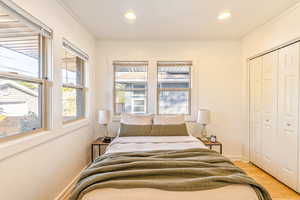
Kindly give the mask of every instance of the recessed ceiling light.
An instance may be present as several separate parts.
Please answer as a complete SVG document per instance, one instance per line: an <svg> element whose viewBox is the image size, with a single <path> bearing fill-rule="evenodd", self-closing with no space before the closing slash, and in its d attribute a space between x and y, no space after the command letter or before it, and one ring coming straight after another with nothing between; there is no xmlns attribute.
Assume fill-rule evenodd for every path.
<svg viewBox="0 0 300 200"><path fill-rule="evenodd" d="M220 13L218 17L219 20L223 20L227 19L231 17L231 12L227 11Z"/></svg>
<svg viewBox="0 0 300 200"><path fill-rule="evenodd" d="M127 11L124 15L124 17L128 19L129 20L135 20L136 18L136 16L134 12L132 11Z"/></svg>

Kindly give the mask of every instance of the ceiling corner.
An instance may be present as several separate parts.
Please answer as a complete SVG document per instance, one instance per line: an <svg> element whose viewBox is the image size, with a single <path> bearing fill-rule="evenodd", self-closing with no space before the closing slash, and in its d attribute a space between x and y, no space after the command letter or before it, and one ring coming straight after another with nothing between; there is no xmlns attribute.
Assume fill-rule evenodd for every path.
<svg viewBox="0 0 300 200"><path fill-rule="evenodd" d="M71 9L67 3L62 0L56 0L61 7L78 23L85 28L87 32L91 34L93 38L97 41L98 38L96 36L93 32L93 31L90 30L81 20L77 14L75 14L75 12Z"/></svg>

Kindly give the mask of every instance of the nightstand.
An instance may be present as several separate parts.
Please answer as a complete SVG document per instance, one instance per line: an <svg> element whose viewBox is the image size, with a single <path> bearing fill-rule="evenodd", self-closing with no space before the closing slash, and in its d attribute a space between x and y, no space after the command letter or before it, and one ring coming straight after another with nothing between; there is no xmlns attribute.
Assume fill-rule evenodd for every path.
<svg viewBox="0 0 300 200"><path fill-rule="evenodd" d="M107 146L111 143L103 142L102 139L103 141L103 137L100 137L96 139L91 145L91 159L92 163L94 160L94 148L95 146L98 147L98 152L99 152L98 156L100 156L102 154L101 151L101 147L103 146ZM110 137L112 141L114 138L114 137Z"/></svg>
<svg viewBox="0 0 300 200"><path fill-rule="evenodd" d="M221 155L222 153L222 143L218 141L214 142L212 142L208 140L203 140L199 137L196 138L203 142L205 146L210 147L208 148L212 150L213 146L219 146L219 151Z"/></svg>

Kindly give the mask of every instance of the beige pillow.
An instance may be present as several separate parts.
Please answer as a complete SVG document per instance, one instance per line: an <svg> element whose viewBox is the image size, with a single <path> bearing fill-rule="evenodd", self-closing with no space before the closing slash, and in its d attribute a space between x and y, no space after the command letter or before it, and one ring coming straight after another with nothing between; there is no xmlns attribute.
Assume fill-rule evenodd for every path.
<svg viewBox="0 0 300 200"><path fill-rule="evenodd" d="M121 123L125 124L138 125L151 125L152 123L153 118L152 115L137 115L125 113L122 113L121 118Z"/></svg>
<svg viewBox="0 0 300 200"><path fill-rule="evenodd" d="M135 125L125 124L121 123L120 126L119 133L119 137L124 137L141 136L149 136L149 135L151 131L151 126L153 125Z"/></svg>
<svg viewBox="0 0 300 200"><path fill-rule="evenodd" d="M186 124L179 124L175 125L152 125L151 131L149 135L150 136L189 136L186 126Z"/></svg>
<svg viewBox="0 0 300 200"><path fill-rule="evenodd" d="M158 125L169 125L184 124L185 122L184 115L155 115L153 119L153 124Z"/></svg>

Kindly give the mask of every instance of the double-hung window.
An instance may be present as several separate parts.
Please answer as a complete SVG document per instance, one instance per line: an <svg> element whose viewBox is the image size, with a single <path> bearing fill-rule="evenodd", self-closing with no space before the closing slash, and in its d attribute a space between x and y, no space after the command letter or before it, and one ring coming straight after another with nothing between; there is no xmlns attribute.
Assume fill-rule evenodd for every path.
<svg viewBox="0 0 300 200"><path fill-rule="evenodd" d="M85 72L85 64L88 59L87 55L68 41L64 39L63 41L64 55L62 62L62 79L63 85L62 90L63 122L64 123L80 119L85 117L85 107L86 109L85 100L85 80L84 76Z"/></svg>
<svg viewBox="0 0 300 200"><path fill-rule="evenodd" d="M124 112L126 113L141 114L147 113L147 72L148 62L138 61L133 62L127 61L113 61L114 75L114 114L118 115Z"/></svg>
<svg viewBox="0 0 300 200"><path fill-rule="evenodd" d="M192 63L191 61L173 62L166 62L158 61L157 64L158 83L157 84L157 101L158 99L157 106L158 114L187 114L185 115L191 114L191 69Z"/></svg>
<svg viewBox="0 0 300 200"><path fill-rule="evenodd" d="M26 133L35 132L47 128L47 107L46 105L48 89L48 56L50 40L52 36L52 30L33 17L17 5L10 1L0 1L0 138Z"/></svg>

